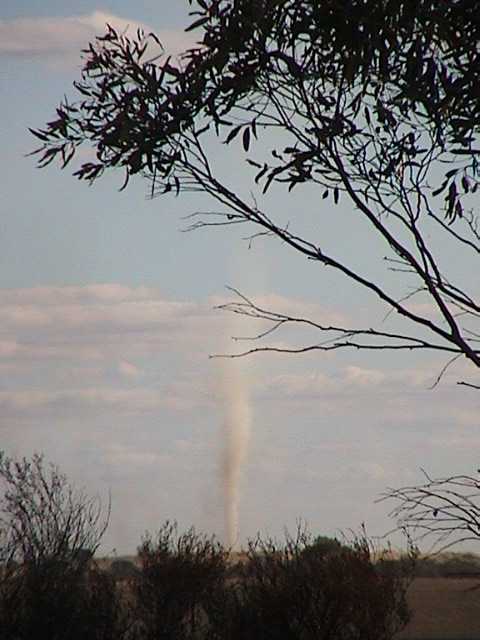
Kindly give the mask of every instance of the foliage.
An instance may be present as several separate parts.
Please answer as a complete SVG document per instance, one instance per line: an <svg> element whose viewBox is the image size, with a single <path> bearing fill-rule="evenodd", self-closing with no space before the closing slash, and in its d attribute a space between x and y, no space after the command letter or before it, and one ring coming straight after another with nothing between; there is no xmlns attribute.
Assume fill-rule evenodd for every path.
<svg viewBox="0 0 480 640"><path fill-rule="evenodd" d="M81 568L86 565L97 549L108 524L110 506L104 516L99 498L91 498L71 486L66 478L55 465L45 465L43 456L35 453L30 461L25 458L17 461L0 451L0 485L4 490L0 500L0 523L1 541L0 562L7 562L27 563L33 566L47 566L52 559L56 562L63 561Z"/></svg>
<svg viewBox="0 0 480 640"><path fill-rule="evenodd" d="M4 490L0 503L0 626L4 640L29 640L37 638L80 640L87 637L93 640L107 640L121 637L121 627L113 580L96 570L91 559L99 544L108 522L108 515L103 517L99 502L74 489L54 465L46 466L42 456L35 454L31 460L15 460L0 452L0 480Z"/></svg>
<svg viewBox="0 0 480 640"><path fill-rule="evenodd" d="M51 561L48 565L27 565L18 567L15 571L10 567L0 584L0 624L2 631L2 638L6 640L30 640L34 638L47 638L51 640L82 640L87 637L96 640L122 640L127 628L126 614L122 611L113 579L93 566L80 572L62 562Z"/></svg>
<svg viewBox="0 0 480 640"><path fill-rule="evenodd" d="M351 640L356 638L387 639L404 626L408 618L405 596L411 573L411 565L387 562L383 556L374 556L365 536L348 545L322 536L314 538L299 528L296 538L287 537L284 545L258 538L250 543L244 560L237 562L214 538L199 534L192 528L180 534L176 523L166 522L154 538L147 534L138 550L138 567L124 560L113 562L110 571L101 569L89 555L74 553L73 540L88 540L95 549L105 525L88 533L85 522L98 523L98 519L75 520L73 514L83 513L90 499L75 491L55 466L46 467L41 456L16 461L2 455L0 467L2 479L8 484L3 503L3 545L0 567L0 626L4 640L30 640L37 637L53 640L169 640L239 640L249 638L306 640L312 638ZM70 527L64 537L71 541L68 549L54 539L61 527L48 525L47 519L79 527L79 536L72 538ZM28 512L36 516L20 520L30 526L18 526L19 514ZM71 512L72 503L78 507Z"/></svg>
<svg viewBox="0 0 480 640"><path fill-rule="evenodd" d="M141 640L195 638L204 637L208 623L205 613L206 604L212 593L217 591L223 584L225 575L227 554L215 539L199 534L192 528L182 534L178 532L177 524L167 521L160 529L155 539L147 535L138 551L141 566L141 570L134 587Z"/></svg>
<svg viewBox="0 0 480 640"><path fill-rule="evenodd" d="M351 546L340 545L334 550L330 547L315 544L305 532L299 531L296 538L287 537L285 544L281 545L272 540L257 539L250 544L247 563L240 566L238 580L231 583L227 590L223 608L217 608L217 615L222 614L214 627L221 631L215 638L239 639L257 637L267 640L302 639L346 639L374 638L378 640L390 638L405 625L409 618L405 595L410 579L412 565L397 565L385 572L382 557L375 563L367 538L356 539Z"/></svg>
<svg viewBox="0 0 480 640"><path fill-rule="evenodd" d="M306 550L311 549L315 551L313 552L323 555L340 552L343 546L337 538L332 538L327 536L317 535L309 544Z"/></svg>
<svg viewBox="0 0 480 640"><path fill-rule="evenodd" d="M448 256L460 250L474 272L480 250L480 235L474 205L479 180L478 139L480 120L478 25L476 4L466 0L451 2L396 0L320 0L197 0L190 30L198 31L198 45L185 53L178 65L169 58L148 59L151 43L159 43L154 33L130 39L110 28L86 49L81 80L74 83L79 99L72 103L65 100L57 110L57 118L33 133L40 139L39 166L45 166L57 158L65 168L84 142L92 144L97 154L74 171L78 178L93 182L109 168L123 168L126 186L130 177L139 173L151 182L151 196L168 192L201 191L211 196L223 210L194 214L192 228L245 223L253 227L252 239L260 235L273 236L312 262L328 266L374 297L401 320L400 329L326 326L313 319L292 316L261 308L243 296L226 308L270 322L271 330L259 334L263 337L289 324L303 324L326 335L322 340L300 347L256 347L249 351L269 349L297 352L346 348L438 351L453 360L463 355L478 368L480 357L477 347L479 306L467 281L459 282ZM275 187L296 190L308 186L318 189L318 197L312 199L312 221L323 215L318 224L330 226L339 218L362 220L370 231L370 244L359 249L364 254L377 245L384 254L372 276L354 256L340 251L346 228L338 232L331 247L321 233L303 235L300 212L287 222L275 211L267 212L269 191ZM249 168L253 195L246 199L215 165L215 140L231 148L239 138Z"/></svg>

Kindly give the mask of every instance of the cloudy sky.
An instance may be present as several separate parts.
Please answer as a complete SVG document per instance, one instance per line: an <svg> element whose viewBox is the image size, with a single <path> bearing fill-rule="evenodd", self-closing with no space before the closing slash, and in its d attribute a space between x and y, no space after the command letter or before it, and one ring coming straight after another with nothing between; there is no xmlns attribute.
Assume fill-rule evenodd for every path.
<svg viewBox="0 0 480 640"><path fill-rule="evenodd" d="M240 479L239 525L241 542L258 531L277 535L303 517L314 532L329 534L358 527L364 521L372 535L391 529L387 504L374 502L385 487L420 482L422 466L433 475L475 471L479 464L478 393L456 387L462 368L449 372L434 390L430 388L445 361L436 356L342 353L294 357L263 355L237 362L209 359L209 354L235 350L228 337L252 330L213 308L230 297L226 285L237 287L264 305L346 325L360 318L369 323L381 319L385 312L341 280L277 246L260 240L250 248L243 231L182 233L182 218L203 205L192 198L149 200L141 181L119 194L122 177L112 173L91 189L53 167L40 171L26 154L36 146L26 127L40 127L54 115L54 108L78 75L81 50L108 22L120 28L142 26L156 31L172 53L180 51L192 41L182 30L188 22L188 2L111 0L100 5L91 0L17 0L0 6L0 37L2 112L0 157L2 176L0 231L0 447L17 457L41 450L78 485L105 498L111 491L113 516L103 549L132 552L146 529L153 531L167 518L224 536L223 461L226 444L224 424L232 398L227 389L238 384L251 417L250 440ZM338 251L351 253L362 267L374 273L376 262L360 229L357 235L344 235ZM300 194L287 201L281 193L272 196L268 206L295 211L322 207ZM242 157L234 151L222 169L234 176ZM309 338L298 333L279 337L287 343ZM324 233L344 232L334 221Z"/></svg>

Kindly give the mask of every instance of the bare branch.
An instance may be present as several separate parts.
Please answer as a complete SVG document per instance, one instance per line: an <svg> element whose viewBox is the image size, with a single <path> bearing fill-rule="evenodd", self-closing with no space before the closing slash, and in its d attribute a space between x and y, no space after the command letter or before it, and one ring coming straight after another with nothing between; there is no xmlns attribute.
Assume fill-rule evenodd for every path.
<svg viewBox="0 0 480 640"><path fill-rule="evenodd" d="M467 474L435 479L431 478L425 473L427 483L416 486L408 486L397 489L389 489L381 496L380 501L394 501L395 505L390 514L397 522L397 527L408 531L415 543L428 542L432 545L430 550L439 553L461 542L469 540L480 541L480 480Z"/></svg>

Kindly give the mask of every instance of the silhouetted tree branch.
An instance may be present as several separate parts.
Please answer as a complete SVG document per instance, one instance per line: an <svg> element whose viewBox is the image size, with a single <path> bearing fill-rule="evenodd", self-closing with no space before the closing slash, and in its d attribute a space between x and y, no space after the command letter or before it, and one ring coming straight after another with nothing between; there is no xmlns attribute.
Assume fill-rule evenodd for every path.
<svg viewBox="0 0 480 640"><path fill-rule="evenodd" d="M399 529L407 529L411 534L414 543L429 542L438 553L459 543L472 540L476 542L480 541L480 479L466 475L459 475L442 478L432 478L424 471L426 480L424 484L404 487L397 489L388 489L381 499L394 501L395 506L390 515L397 520Z"/></svg>
<svg viewBox="0 0 480 640"><path fill-rule="evenodd" d="M85 50L81 80L74 84L79 96L77 102L64 101L57 110L57 118L33 133L41 140L39 167L58 159L65 168L84 142L93 145L96 160L82 163L74 175L93 184L107 169L122 168L125 174L124 188L136 173L150 181L152 197L168 193L199 192L209 195L220 209L194 214L191 228L246 224L253 228L249 241L260 235L273 236L302 257L328 267L376 299L399 318L400 330L324 327L321 323L260 310L248 300L222 307L239 314L255 315L272 325L257 337L265 337L293 322L307 323L320 332L337 335L329 348L352 347L360 349L428 349L465 356L477 369L480 365L477 292L467 273L459 282L448 255L461 250L466 269L476 274L480 249L476 197L479 181L480 95L478 91L480 29L475 5L464 0L453 3L392 1L357 0L332 3L318 0L238 0L197 0L193 28L199 31L199 45L185 53L177 66L168 58L153 62L145 56L154 35L140 33L132 40L110 28ZM319 188L310 213L325 216L317 227L353 215L370 229L370 240L384 258L372 276L352 255L342 255L341 247L348 226L329 244L320 233L303 234L297 213L287 223L268 203L270 189L298 190L306 186ZM245 198L235 181L231 184L215 161L215 144L232 147L239 139L254 193ZM408 282L422 305L412 304L411 297L400 290ZM323 338L316 346L274 350L299 352L322 348ZM371 252L368 242L358 252ZM267 346L246 351L273 350Z"/></svg>

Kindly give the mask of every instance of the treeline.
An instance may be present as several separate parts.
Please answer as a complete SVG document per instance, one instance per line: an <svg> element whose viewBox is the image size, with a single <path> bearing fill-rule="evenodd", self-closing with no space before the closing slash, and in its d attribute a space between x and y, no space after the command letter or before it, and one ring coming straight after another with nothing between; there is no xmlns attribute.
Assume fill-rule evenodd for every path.
<svg viewBox="0 0 480 640"><path fill-rule="evenodd" d="M17 461L0 454L0 477L4 486L0 514L0 629L3 640L81 640L245 640L255 638L270 640L361 640L388 640L408 622L406 592L412 573L412 557L395 563L380 554L373 555L369 541L363 535L347 545L327 538L314 538L301 528L282 542L259 538L251 541L243 554L233 554L213 537L191 530L180 532L175 523L165 523L155 535L146 535L138 549L138 564L123 572L118 561L115 570L102 569L93 556L106 529L109 509L103 513L98 502L74 490L55 466L46 466L41 456Z"/></svg>

